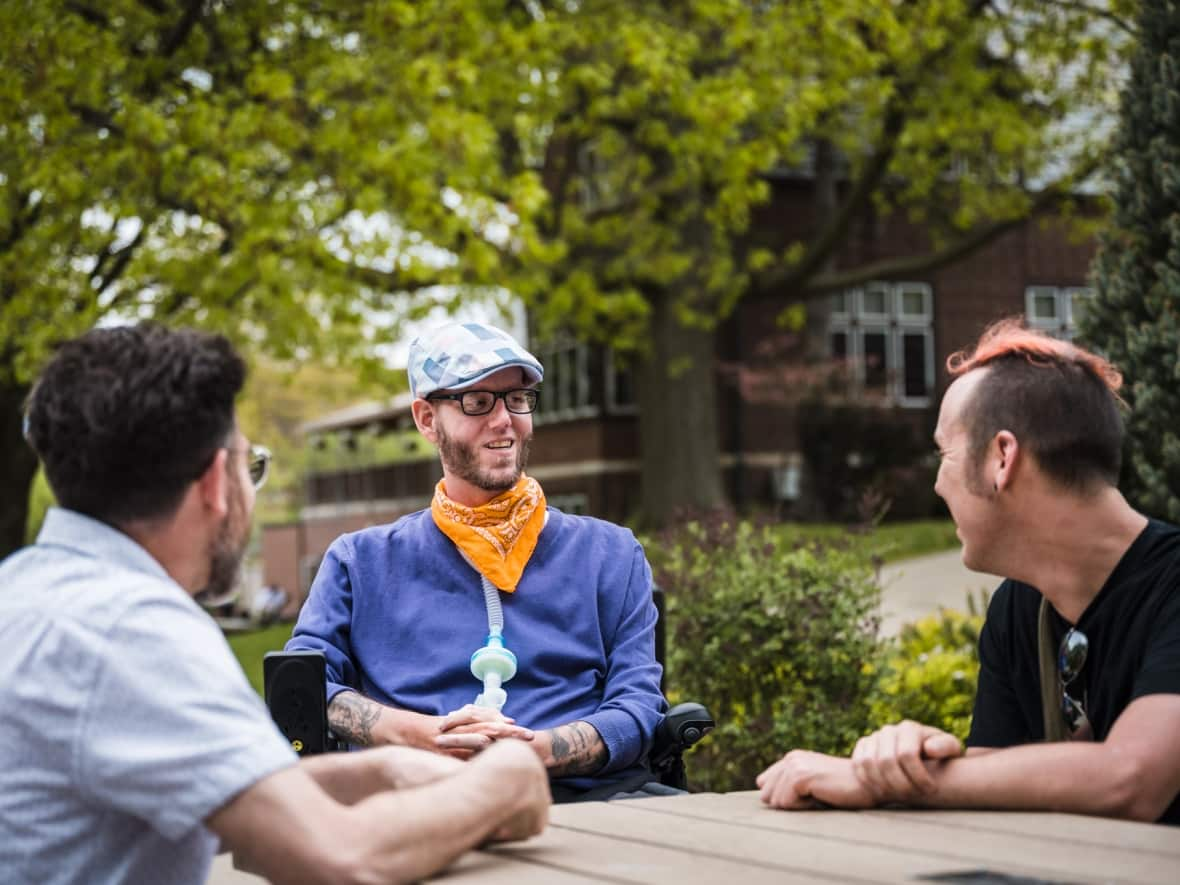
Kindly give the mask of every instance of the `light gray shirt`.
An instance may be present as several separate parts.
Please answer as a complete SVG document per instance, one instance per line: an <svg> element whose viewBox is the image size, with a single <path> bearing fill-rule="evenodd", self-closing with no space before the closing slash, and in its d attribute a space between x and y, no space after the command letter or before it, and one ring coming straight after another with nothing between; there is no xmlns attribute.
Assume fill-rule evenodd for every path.
<svg viewBox="0 0 1180 885"><path fill-rule="evenodd" d="M0 879L7 883L204 883L218 842L202 822L247 787L296 761L295 754L270 720L264 704L250 686L216 624L141 546L116 529L71 511L50 510L36 543L0 563Z"/></svg>

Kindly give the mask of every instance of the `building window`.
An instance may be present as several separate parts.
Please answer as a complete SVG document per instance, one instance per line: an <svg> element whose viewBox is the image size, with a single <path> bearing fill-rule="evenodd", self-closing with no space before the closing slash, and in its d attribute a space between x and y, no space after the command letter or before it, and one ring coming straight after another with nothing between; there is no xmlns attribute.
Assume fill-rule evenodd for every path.
<svg viewBox="0 0 1180 885"><path fill-rule="evenodd" d="M608 349L605 353L605 373L606 413L614 415L636 414L636 402L634 369L630 366L620 366L616 361L615 353Z"/></svg>
<svg viewBox="0 0 1180 885"><path fill-rule="evenodd" d="M908 282L894 283L873 282L859 288L833 295L830 323L829 345L832 358L848 362L855 391L904 406L921 407L929 405L934 383L933 298L931 286L923 283Z"/></svg>
<svg viewBox="0 0 1180 885"><path fill-rule="evenodd" d="M594 400L589 346L577 343L560 342L555 344L535 348L534 353L544 366L545 374L538 405L534 418L537 423L591 417L599 413Z"/></svg>
<svg viewBox="0 0 1180 885"><path fill-rule="evenodd" d="M1077 333L1077 324L1082 314L1087 300L1093 296L1093 289L1086 287L1031 286L1026 289L1025 297L1026 307L1026 320L1029 327L1043 331L1061 339L1072 340Z"/></svg>

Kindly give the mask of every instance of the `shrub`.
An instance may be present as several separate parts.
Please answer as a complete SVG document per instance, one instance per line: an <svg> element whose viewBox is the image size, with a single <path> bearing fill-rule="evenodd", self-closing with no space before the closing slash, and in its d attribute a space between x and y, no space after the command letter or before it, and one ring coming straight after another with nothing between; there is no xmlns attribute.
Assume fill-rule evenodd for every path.
<svg viewBox="0 0 1180 885"><path fill-rule="evenodd" d="M944 609L905 627L898 638L886 644L887 651L872 703L873 728L904 719L911 719L940 728L965 740L970 727L979 669L978 640L986 609L986 596L981 607L969 596L967 613Z"/></svg>
<svg viewBox="0 0 1180 885"><path fill-rule="evenodd" d="M694 788L721 791L753 788L755 775L790 748L801 747L846 754L867 726L877 661L879 588L874 567L863 546L840 541L784 543L771 528L720 520L691 524L648 545L657 581L667 594L669 700L702 700L719 723L714 734L691 753L690 776Z"/></svg>

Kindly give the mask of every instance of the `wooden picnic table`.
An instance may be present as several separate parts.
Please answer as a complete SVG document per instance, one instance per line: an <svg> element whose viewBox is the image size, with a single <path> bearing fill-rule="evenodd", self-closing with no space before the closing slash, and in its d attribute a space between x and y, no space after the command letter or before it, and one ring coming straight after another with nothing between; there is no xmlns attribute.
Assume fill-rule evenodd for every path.
<svg viewBox="0 0 1180 885"><path fill-rule="evenodd" d="M950 881L964 883L1101 882L1180 883L1180 828L1063 814L1041 813L901 810L782 812L762 807L756 791L554 806L548 831L527 843L497 846L468 854L434 880L446 883L623 883L769 883Z"/></svg>
<svg viewBox="0 0 1180 885"><path fill-rule="evenodd" d="M548 831L533 840L472 851L431 881L515 885L565 885L569 883L719 883L730 885L832 882L873 883L942 881L981 885L1059 883L1180 883L1180 828L1066 814L888 809L857 812L831 811L783 812L762 807L756 791L553 806ZM221 856L208 882L218 885L249 885L263 880L232 869L229 856Z"/></svg>

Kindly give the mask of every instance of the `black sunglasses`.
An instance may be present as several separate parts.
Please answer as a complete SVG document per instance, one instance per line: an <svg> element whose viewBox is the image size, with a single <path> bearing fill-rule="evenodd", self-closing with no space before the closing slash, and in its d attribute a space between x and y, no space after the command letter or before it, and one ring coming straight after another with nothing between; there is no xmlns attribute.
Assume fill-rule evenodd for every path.
<svg viewBox="0 0 1180 885"><path fill-rule="evenodd" d="M1074 628L1070 628L1061 641L1057 660L1059 681L1062 689L1062 716L1071 736L1092 732L1088 718L1082 703L1072 697L1068 692L1068 686L1078 678L1085 663L1088 653L1088 639L1084 633Z"/></svg>
<svg viewBox="0 0 1180 885"><path fill-rule="evenodd" d="M538 405L539 391L534 388L519 388L499 392L487 390L467 390L457 393L432 393L425 397L427 401L440 400L457 400L463 413L469 416L476 416L488 414L493 410L498 399L502 398L508 411L517 414L526 414L534 412Z"/></svg>

